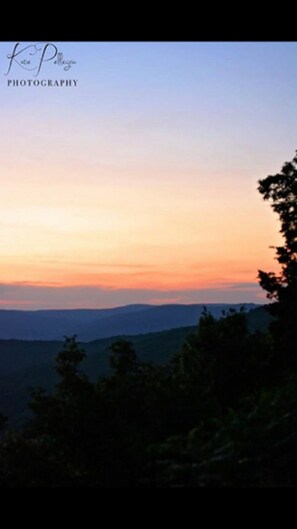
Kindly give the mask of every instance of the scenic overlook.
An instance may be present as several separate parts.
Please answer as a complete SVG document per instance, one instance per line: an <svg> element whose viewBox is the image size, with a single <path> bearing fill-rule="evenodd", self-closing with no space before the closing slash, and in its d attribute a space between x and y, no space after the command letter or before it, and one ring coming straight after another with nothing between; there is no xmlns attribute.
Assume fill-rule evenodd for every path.
<svg viewBox="0 0 297 529"><path fill-rule="evenodd" d="M0 158L1 162L0 255L0 486L7 488L81 487L96 488L272 488L297 486L297 114L291 110L297 105L297 42L137 42L70 41L0 42Z"/></svg>

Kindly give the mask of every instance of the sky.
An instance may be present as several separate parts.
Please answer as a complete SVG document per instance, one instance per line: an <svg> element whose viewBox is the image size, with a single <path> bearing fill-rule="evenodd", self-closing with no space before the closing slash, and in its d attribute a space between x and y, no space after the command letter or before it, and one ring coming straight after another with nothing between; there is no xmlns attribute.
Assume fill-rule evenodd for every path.
<svg viewBox="0 0 297 529"><path fill-rule="evenodd" d="M293 159L297 145L297 43L258 42L72 42L54 43L65 60L76 61L68 71L50 61L44 62L38 77L14 61L8 74L9 58L15 43L0 42L0 201L0 309L97 308L137 303L265 303L265 294L257 283L257 270L278 271L272 246L281 243L278 219L256 189L258 180L279 171L284 162ZM77 80L77 86L7 86L8 80Z"/></svg>

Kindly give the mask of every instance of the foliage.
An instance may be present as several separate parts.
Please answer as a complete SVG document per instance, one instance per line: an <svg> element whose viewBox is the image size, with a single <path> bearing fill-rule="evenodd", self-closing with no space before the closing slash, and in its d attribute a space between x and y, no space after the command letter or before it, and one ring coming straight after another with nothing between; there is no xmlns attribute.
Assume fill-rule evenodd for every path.
<svg viewBox="0 0 297 529"><path fill-rule="evenodd" d="M285 383L270 390L262 390L258 397L247 399L238 410L231 410L220 420L216 420L212 428L201 423L184 436L169 438L160 445L151 447L156 486L183 486L216 487L220 486L243 487L297 487L297 379L295 375Z"/></svg>
<svg viewBox="0 0 297 529"><path fill-rule="evenodd" d="M263 196L264 200L270 201L274 211L278 214L281 226L280 232L284 238L284 245L276 247L276 258L281 267L281 271L278 275L272 272L259 271L259 280L261 285L267 292L268 298L274 301L268 309L276 319L271 326L278 354L278 363L280 368L289 369L297 366L297 357L295 351L295 344L297 340L297 154L291 162L285 163L280 173L267 177L259 182L259 191Z"/></svg>
<svg viewBox="0 0 297 529"><path fill-rule="evenodd" d="M79 368L85 354L79 347L75 337L67 338L56 360L56 370L60 378L53 395L39 388L31 390L31 408L34 417L18 435L8 432L0 449L0 484L8 486L23 485L30 486L152 486L155 482L155 472L151 463L151 446L161 446L166 438L174 438L178 432L181 438L199 421L205 436L216 431L215 417L222 417L230 405L235 403L257 387L265 374L265 363L258 362L258 356L270 358L270 341L260 333L248 335L245 313L229 313L218 321L205 312L195 333L189 336L181 353L175 356L168 366L158 366L140 361L130 343L124 340L117 340L110 348L111 376L101 378L93 384ZM250 347L254 350L252 355L247 354ZM255 365L259 375L255 377Z"/></svg>
<svg viewBox="0 0 297 529"><path fill-rule="evenodd" d="M242 310L238 313L231 309L228 313L218 320L205 311L200 320L197 333L190 335L186 341L182 352L174 358L176 376L180 379L188 391L193 391L193 395L198 392L204 397L212 398L222 413L226 408L236 405L239 399L260 387L270 379L271 375L269 367L270 359L272 354L271 341L268 335L258 332L252 334L248 332L246 313Z"/></svg>

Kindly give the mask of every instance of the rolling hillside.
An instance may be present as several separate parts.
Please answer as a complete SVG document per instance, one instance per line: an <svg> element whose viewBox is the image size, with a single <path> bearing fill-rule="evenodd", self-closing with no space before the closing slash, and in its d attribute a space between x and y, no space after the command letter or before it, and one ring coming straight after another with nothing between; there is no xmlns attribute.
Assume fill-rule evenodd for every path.
<svg viewBox="0 0 297 529"><path fill-rule="evenodd" d="M62 341L44 341L0 340L0 411L9 417L11 426L18 427L27 415L28 387L40 386L50 390L54 387L57 378L53 368L54 360L62 345ZM179 351L187 335L195 330L196 326L187 326L164 331L133 336L122 335L133 343L136 352L142 360L163 364L167 363L174 354ZM108 374L108 361L109 353L108 348L115 339L115 336L81 344L87 355L82 366L91 379L95 381L98 376ZM262 306L248 313L249 326L251 331L267 329L269 323L271 319Z"/></svg>
<svg viewBox="0 0 297 529"><path fill-rule="evenodd" d="M203 309L203 304L182 305L178 304L156 306L150 305L131 305L107 309L44 310L30 311L6 310L0 310L0 339L37 340L62 340L64 336L76 334L79 340L87 342L98 339L123 334L135 335L152 332L157 332L179 327L195 325L198 321ZM216 304L208 304L207 308L215 317L219 317L223 310L233 307L238 309L241 305ZM247 309L256 308L255 304L243 304Z"/></svg>
<svg viewBox="0 0 297 529"><path fill-rule="evenodd" d="M52 390L57 379L54 369L54 359L62 347L62 342L54 341L47 342L37 341L0 340L0 412L8 416L10 426L16 427L20 425L27 416L28 388L40 386L48 390ZM132 342L139 357L144 360L162 364L166 364L175 352L179 351L186 337L195 328L191 327L186 327L158 333L153 333L137 336L124 336ZM109 347L116 337L113 337L82 344L87 356L82 364L82 368L94 382L100 375L107 375L109 371Z"/></svg>

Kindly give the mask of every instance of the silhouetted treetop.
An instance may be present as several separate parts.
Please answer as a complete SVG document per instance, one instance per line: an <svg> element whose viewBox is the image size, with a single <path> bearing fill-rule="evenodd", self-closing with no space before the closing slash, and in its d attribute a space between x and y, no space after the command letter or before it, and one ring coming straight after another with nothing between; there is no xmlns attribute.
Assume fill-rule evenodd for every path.
<svg viewBox="0 0 297 529"><path fill-rule="evenodd" d="M293 351L293 345L297 338L297 153L291 162L286 162L282 168L281 172L259 181L258 191L263 195L264 200L270 200L272 209L279 215L281 226L280 232L284 238L284 245L276 247L276 258L281 266L281 271L278 275L273 272L266 272L259 270L258 275L260 284L267 293L267 297L276 301L267 308L277 319L271 326L279 353L284 357L287 367L297 364L297 359L292 362L296 355Z"/></svg>

